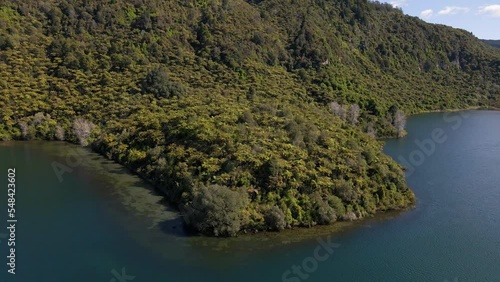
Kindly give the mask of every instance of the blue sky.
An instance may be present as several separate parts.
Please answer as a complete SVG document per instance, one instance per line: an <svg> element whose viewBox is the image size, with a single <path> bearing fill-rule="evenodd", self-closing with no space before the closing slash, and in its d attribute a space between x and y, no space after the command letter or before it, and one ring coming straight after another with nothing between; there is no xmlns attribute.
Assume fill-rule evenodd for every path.
<svg viewBox="0 0 500 282"><path fill-rule="evenodd" d="M483 0L426 0L386 0L380 2L387 2L402 9L405 14L416 16L430 23L437 23L464 29L470 31L476 36L482 39L500 39L500 0L487 1Z"/></svg>

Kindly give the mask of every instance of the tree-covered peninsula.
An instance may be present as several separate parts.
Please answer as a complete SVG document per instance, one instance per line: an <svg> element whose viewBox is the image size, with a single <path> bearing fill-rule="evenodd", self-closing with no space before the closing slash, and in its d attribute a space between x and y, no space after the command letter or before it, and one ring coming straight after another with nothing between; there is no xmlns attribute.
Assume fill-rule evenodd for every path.
<svg viewBox="0 0 500 282"><path fill-rule="evenodd" d="M414 195L406 184L402 168L382 152L378 137L404 135L405 115L425 111L500 106L500 51L482 42L466 31L426 23L386 4L361 0L135 0L38 1L0 0L0 140L64 140L84 145L127 167L155 185L183 213L187 226L207 235L232 236L244 231L271 230L331 223L341 220L355 220L381 211L406 208L414 202Z"/></svg>

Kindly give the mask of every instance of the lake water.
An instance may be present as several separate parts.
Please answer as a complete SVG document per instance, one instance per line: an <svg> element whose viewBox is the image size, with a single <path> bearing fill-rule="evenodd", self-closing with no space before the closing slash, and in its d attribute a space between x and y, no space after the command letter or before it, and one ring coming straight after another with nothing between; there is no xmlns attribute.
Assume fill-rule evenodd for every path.
<svg viewBox="0 0 500 282"><path fill-rule="evenodd" d="M387 140L384 151L408 167L406 179L418 197L416 208L402 213L392 213L355 223L343 223L332 226L223 239L185 236L177 214L160 203L162 199L148 185L119 166L80 147L58 142L18 142L0 143L0 169L2 190L0 197L0 281L40 282L81 281L123 282L128 281L168 282L187 281L448 281L500 281L500 112L470 111L458 113L435 113L416 116L409 119L407 137L397 140ZM7 273L7 170L12 167L16 168L16 276Z"/></svg>

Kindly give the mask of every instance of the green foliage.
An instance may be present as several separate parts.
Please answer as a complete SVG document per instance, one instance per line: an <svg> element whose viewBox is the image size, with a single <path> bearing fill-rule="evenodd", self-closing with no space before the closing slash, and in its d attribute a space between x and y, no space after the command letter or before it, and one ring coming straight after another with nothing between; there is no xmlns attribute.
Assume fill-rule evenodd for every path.
<svg viewBox="0 0 500 282"><path fill-rule="evenodd" d="M494 47L499 48L500 48L500 40L481 40L485 43Z"/></svg>
<svg viewBox="0 0 500 282"><path fill-rule="evenodd" d="M310 226L360 218L380 211L405 208L414 202L414 194L407 188L401 167L381 152L381 145L373 136L394 136L404 133L402 115L434 110L500 106L500 51L484 44L465 31L425 23L385 4L360 0L340 1L308 0L286 1L277 0L255 1L230 0L218 1L108 1L105 5L98 1L0 1L0 140L23 139L66 140L90 145L95 151L128 167L161 189L170 201L189 210L189 225L204 233L233 236L241 229L278 230L285 226ZM249 202L244 204L247 191L251 194Z"/></svg>
<svg viewBox="0 0 500 282"><path fill-rule="evenodd" d="M176 96L177 97L182 97L185 93L185 89L180 83L171 81L165 68L163 67L153 69L147 74L142 84L143 93L149 93L153 94L157 98L168 98Z"/></svg>

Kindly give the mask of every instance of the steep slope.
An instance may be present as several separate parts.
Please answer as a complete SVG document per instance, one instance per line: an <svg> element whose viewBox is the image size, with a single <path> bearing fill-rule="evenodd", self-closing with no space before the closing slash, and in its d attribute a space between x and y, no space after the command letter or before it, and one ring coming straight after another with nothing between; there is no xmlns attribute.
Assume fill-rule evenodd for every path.
<svg viewBox="0 0 500 282"><path fill-rule="evenodd" d="M494 47L499 48L500 48L500 40L481 40L485 43Z"/></svg>
<svg viewBox="0 0 500 282"><path fill-rule="evenodd" d="M415 197L406 185L401 167L381 152L381 144L369 135L390 136L403 133L404 118L401 109L408 113L453 108L499 106L500 52L482 43L467 32L428 24L418 19L405 16L391 5L361 1L279 0L257 1L226 0L166 1L2 1L0 7L0 71L1 139L55 139L79 142L128 167L156 185L184 212L188 225L206 234L235 235L241 230L259 230L332 223L338 220L352 220L384 210L405 208L413 203Z"/></svg>

